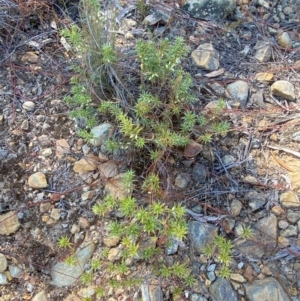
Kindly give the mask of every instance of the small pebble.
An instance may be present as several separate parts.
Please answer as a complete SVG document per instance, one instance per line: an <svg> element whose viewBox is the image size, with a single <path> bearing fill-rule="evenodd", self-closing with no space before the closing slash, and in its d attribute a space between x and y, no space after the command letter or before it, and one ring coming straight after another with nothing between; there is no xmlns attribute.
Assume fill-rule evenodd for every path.
<svg viewBox="0 0 300 301"><path fill-rule="evenodd" d="M29 130L29 124L28 120L24 120L21 125L21 129L25 131Z"/></svg>
<svg viewBox="0 0 300 301"><path fill-rule="evenodd" d="M6 275L4 273L0 273L0 285L3 285L8 283Z"/></svg>
<svg viewBox="0 0 300 301"><path fill-rule="evenodd" d="M33 111L35 108L35 103L31 101L28 101L24 102L22 107L27 111Z"/></svg>
<svg viewBox="0 0 300 301"><path fill-rule="evenodd" d="M56 221L58 221L60 218L60 209L56 208L55 208L53 209L52 209L50 217L52 218Z"/></svg>
<svg viewBox="0 0 300 301"><path fill-rule="evenodd" d="M20 268L17 266L13 265L9 265L9 271L12 277L15 278L20 278L23 274L24 270Z"/></svg>
<svg viewBox="0 0 300 301"><path fill-rule="evenodd" d="M4 272L7 268L7 260L4 254L0 253L0 272Z"/></svg>

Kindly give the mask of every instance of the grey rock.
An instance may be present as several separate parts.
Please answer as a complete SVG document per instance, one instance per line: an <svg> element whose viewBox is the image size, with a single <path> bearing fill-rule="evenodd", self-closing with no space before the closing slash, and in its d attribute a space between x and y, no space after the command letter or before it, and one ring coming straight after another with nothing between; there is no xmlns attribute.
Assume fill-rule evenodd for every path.
<svg viewBox="0 0 300 301"><path fill-rule="evenodd" d="M235 162L235 160L234 156L230 155L225 155L222 159L224 165L229 165Z"/></svg>
<svg viewBox="0 0 300 301"><path fill-rule="evenodd" d="M231 283L227 280L222 278L218 278L210 287L209 291L211 295L212 300L215 301L222 301L227 300L234 301L238 301L237 293L236 293L232 287Z"/></svg>
<svg viewBox="0 0 300 301"><path fill-rule="evenodd" d="M287 229L280 231L280 235L284 237L286 237L297 236L298 232L297 226L291 225L290 224L287 228Z"/></svg>
<svg viewBox="0 0 300 301"><path fill-rule="evenodd" d="M283 229L283 230L287 228L289 225L289 223L288 222L284 220L280 220L278 223L278 225L279 229Z"/></svg>
<svg viewBox="0 0 300 301"><path fill-rule="evenodd" d="M154 6L153 10L154 10L153 14L149 15L144 19L143 23L146 25L154 25L158 23L165 24L169 23L171 19L173 14L172 15L173 10L165 5L162 10L161 6L157 5L158 6Z"/></svg>
<svg viewBox="0 0 300 301"><path fill-rule="evenodd" d="M222 96L225 94L225 90L223 86L221 84L217 83L211 83L213 84L208 84L208 85L217 95Z"/></svg>
<svg viewBox="0 0 300 301"><path fill-rule="evenodd" d="M201 164L198 163L194 165L192 172L192 179L197 182L202 184L206 182L207 174L205 167Z"/></svg>
<svg viewBox="0 0 300 301"><path fill-rule="evenodd" d="M196 253L197 254L201 254L201 252L204 246L213 242L215 238L218 233L218 228L209 224L205 224L200 222L195 221L191 221L189 224L189 236L190 242Z"/></svg>
<svg viewBox="0 0 300 301"><path fill-rule="evenodd" d="M249 284L244 284L245 291L247 299L247 300L252 301L262 300L271 301L287 301L291 300L280 285L278 281L273 278L269 277L261 280L255 280L253 283Z"/></svg>
<svg viewBox="0 0 300 301"><path fill-rule="evenodd" d="M212 44L208 43L200 45L200 46L195 50L191 53L191 57L197 66L206 70L211 71L216 70L218 69L220 64L219 61L219 55L218 51L214 48Z"/></svg>
<svg viewBox="0 0 300 301"><path fill-rule="evenodd" d="M4 272L7 268L7 260L4 254L0 253L0 272Z"/></svg>
<svg viewBox="0 0 300 301"><path fill-rule="evenodd" d="M295 211L288 209L287 212L287 217L286 215L288 222L292 223L296 223L300 218L300 213L299 211Z"/></svg>
<svg viewBox="0 0 300 301"><path fill-rule="evenodd" d="M48 301L47 295L45 291L43 290L39 292L33 297L32 301Z"/></svg>
<svg viewBox="0 0 300 301"><path fill-rule="evenodd" d="M207 275L208 279L212 282L215 281L216 277L214 272L213 271L209 271L208 273L207 271Z"/></svg>
<svg viewBox="0 0 300 301"><path fill-rule="evenodd" d="M201 205L199 204L198 204L192 208L192 211L199 214L203 212L203 209Z"/></svg>
<svg viewBox="0 0 300 301"><path fill-rule="evenodd" d="M271 214L268 214L270 215L259 220L256 224L257 231L258 230L259 230L261 234L265 239L265 243L269 245L270 244L276 244L277 238L277 219L275 215Z"/></svg>
<svg viewBox="0 0 300 301"><path fill-rule="evenodd" d="M152 278L147 281L147 283L141 285L142 299L144 301L162 301L163 299L163 295L162 291L161 286L158 280Z"/></svg>
<svg viewBox="0 0 300 301"><path fill-rule="evenodd" d="M217 20L226 18L228 15L232 13L236 6L236 0L209 0L211 1L203 0L187 0L183 6L182 9L188 11L191 16L195 18L203 19L208 20Z"/></svg>
<svg viewBox="0 0 300 301"><path fill-rule="evenodd" d="M253 263L251 264L253 268L257 274L261 273L261 269L260 268L256 263Z"/></svg>
<svg viewBox="0 0 300 301"><path fill-rule="evenodd" d="M241 203L239 200L235 199L234 198L230 204L230 210L232 215L237 216L239 215L243 207L242 201Z"/></svg>
<svg viewBox="0 0 300 301"><path fill-rule="evenodd" d="M245 200L248 201L248 205L252 212L260 208L264 205L265 205L266 201L266 197L264 193L259 193L253 190L254 191L249 191L245 196Z"/></svg>
<svg viewBox="0 0 300 301"><path fill-rule="evenodd" d="M240 236L242 235L244 231L245 225L239 221L237 221L234 229L234 234L235 232L236 236Z"/></svg>
<svg viewBox="0 0 300 301"><path fill-rule="evenodd" d="M227 90L230 95L234 100L239 102L242 107L243 107L246 105L248 97L249 89L249 87L247 83L243 81L239 80L237 81L232 83L227 86Z"/></svg>
<svg viewBox="0 0 300 301"><path fill-rule="evenodd" d="M0 273L0 285L8 284L7 278L5 274L4 273Z"/></svg>
<svg viewBox="0 0 300 301"><path fill-rule="evenodd" d="M268 27L268 30L271 35L277 35L278 31L277 29L272 27Z"/></svg>
<svg viewBox="0 0 300 301"><path fill-rule="evenodd" d="M294 7L292 6L288 6L290 5L286 6L283 8L283 13L286 15L290 15L294 13Z"/></svg>
<svg viewBox="0 0 300 301"><path fill-rule="evenodd" d="M3 160L8 154L8 150L4 149L5 148L0 148L0 160Z"/></svg>
<svg viewBox="0 0 300 301"><path fill-rule="evenodd" d="M296 98L293 84L287 81L283 80L279 80L272 84L271 89L271 93L275 96L277 96L287 100L294 101Z"/></svg>
<svg viewBox="0 0 300 301"><path fill-rule="evenodd" d="M259 41L254 47L255 51L256 49L255 58L260 62L266 62L270 60L272 52L272 48L269 43L264 41Z"/></svg>
<svg viewBox="0 0 300 301"><path fill-rule="evenodd" d="M228 234L231 233L235 225L235 218L229 217L227 216L222 219L222 227L224 231Z"/></svg>
<svg viewBox="0 0 300 301"><path fill-rule="evenodd" d="M257 138L253 138L251 142L251 148L254 149L259 149L261 146L261 141Z"/></svg>
<svg viewBox="0 0 300 301"><path fill-rule="evenodd" d="M190 296L190 301L208 301L206 300L208 299L203 296L197 293L192 293Z"/></svg>
<svg viewBox="0 0 300 301"><path fill-rule="evenodd" d="M99 146L103 144L109 137L111 134L113 129L113 125L109 123L104 123L91 129L91 133L92 133L94 137L91 140L90 138L90 143L95 146Z"/></svg>
<svg viewBox="0 0 300 301"><path fill-rule="evenodd" d="M168 255L172 255L176 253L178 249L179 244L179 240L175 238L170 238L172 239L169 239L166 250L166 254Z"/></svg>
<svg viewBox="0 0 300 301"><path fill-rule="evenodd" d="M161 17L158 15L154 13L152 14L151 14L145 17L145 19L143 21L144 24L148 26L154 25L160 22L161 21Z"/></svg>
<svg viewBox="0 0 300 301"><path fill-rule="evenodd" d="M216 267L216 264L212 264L207 267L207 271L215 271Z"/></svg>
<svg viewBox="0 0 300 301"><path fill-rule="evenodd" d="M24 120L21 125L21 129L25 131L29 130L29 121L28 120Z"/></svg>
<svg viewBox="0 0 300 301"><path fill-rule="evenodd" d="M175 181L175 186L179 187L177 188L182 188L182 189L187 187L190 181L190 175L189 175L185 173L181 173L177 175Z"/></svg>
<svg viewBox="0 0 300 301"><path fill-rule="evenodd" d="M82 147L83 154L85 155L85 156L89 154L90 150L90 147L86 144L85 143Z"/></svg>
<svg viewBox="0 0 300 301"><path fill-rule="evenodd" d="M283 32L277 36L277 41L280 46L284 48L292 48L293 46L292 41L288 33L287 32Z"/></svg>
<svg viewBox="0 0 300 301"><path fill-rule="evenodd" d="M252 240L248 240L240 239L236 241L235 240L235 245L236 249L240 252L242 256L249 259L249 258L254 259L259 259L264 255L264 251L263 247L259 246L256 242L257 241L261 241L262 237L257 234L255 235L253 235L253 242Z"/></svg>
<svg viewBox="0 0 300 301"><path fill-rule="evenodd" d="M24 271L23 269L17 266L13 265L10 265L8 266L9 270L10 273L13 278L19 278L23 275Z"/></svg>
<svg viewBox="0 0 300 301"><path fill-rule="evenodd" d="M30 283L28 283L26 287L26 290L30 293L32 293L33 289L33 285Z"/></svg>
<svg viewBox="0 0 300 301"><path fill-rule="evenodd" d="M76 258L76 264L72 265L68 265L67 263L63 262L59 262L53 265L51 269L51 275L52 279L51 284L58 287L69 286L75 283L77 279L81 276L84 271L84 267L92 256L95 250L95 244L91 242L83 242L74 254Z"/></svg>

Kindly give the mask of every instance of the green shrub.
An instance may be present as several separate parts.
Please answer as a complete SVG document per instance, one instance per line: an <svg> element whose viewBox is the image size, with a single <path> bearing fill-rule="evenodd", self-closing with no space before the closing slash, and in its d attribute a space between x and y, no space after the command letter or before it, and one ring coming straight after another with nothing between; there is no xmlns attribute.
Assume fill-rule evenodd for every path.
<svg viewBox="0 0 300 301"><path fill-rule="evenodd" d="M85 119L84 126L77 134L88 141L91 137L90 129L95 125L99 114L115 123L119 133L115 138L107 141L105 146L108 151L113 152L123 149L130 149L136 152L139 159L143 161L147 169L144 178L139 178L133 170L128 170L123 177L123 183L128 192L140 190L139 201L132 195L120 200L108 195L93 206L93 214L104 218L109 212L119 211L123 218L111 221L109 227L109 235L120 237L122 251L120 263L107 264L108 250L102 252L102 258L92 264L92 273L86 273L81 277L84 284L92 281L93 274L98 269L122 275L128 272L127 260L144 260L149 266L152 273L164 278L180 280L183 286L191 286L195 281L186 265L176 263L172 266L166 266L160 259L165 249L156 246L157 237L162 237L171 243L172 239L185 240L189 228L185 216L185 207L180 204L166 203L163 197L163 191L161 167L164 166L170 152L189 144L191 138L210 142L214 134L222 134L229 129L228 123L220 119L225 102L220 101L215 113L210 119L193 111L192 103L196 100L192 90L193 80L189 73L184 71L182 64L189 51L183 39L178 37L172 41L167 39L157 40L138 40L135 48L139 69L133 83L126 81L126 71L119 68L127 58L120 54L115 46L113 32L116 25L101 15L101 5L95 0L83 0L81 8L82 28L74 26L61 32L73 47L75 61L74 70L77 74L72 78L70 95L65 98L74 108L71 114L73 118ZM132 287L141 283L145 275L142 274L120 280L108 277L97 291L97 297L105 296L105 286L118 287ZM230 246L220 240L218 249L227 249L225 253L219 252L219 258L227 267L230 256ZM151 196L149 203L140 203L141 193ZM195 126L202 129L208 127L210 131L197 134L194 130ZM143 247L141 240L145 238L153 244ZM138 88L127 88L131 85L138 85ZM98 105L98 112L94 111Z"/></svg>

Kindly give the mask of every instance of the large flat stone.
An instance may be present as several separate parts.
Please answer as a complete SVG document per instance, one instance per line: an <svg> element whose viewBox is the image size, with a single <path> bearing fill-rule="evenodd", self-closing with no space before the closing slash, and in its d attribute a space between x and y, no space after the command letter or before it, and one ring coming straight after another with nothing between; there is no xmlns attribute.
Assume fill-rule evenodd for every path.
<svg viewBox="0 0 300 301"><path fill-rule="evenodd" d="M203 19L208 20L218 20L226 18L230 14L232 13L236 6L236 0L187 0L181 9L188 11L191 16L195 18Z"/></svg>

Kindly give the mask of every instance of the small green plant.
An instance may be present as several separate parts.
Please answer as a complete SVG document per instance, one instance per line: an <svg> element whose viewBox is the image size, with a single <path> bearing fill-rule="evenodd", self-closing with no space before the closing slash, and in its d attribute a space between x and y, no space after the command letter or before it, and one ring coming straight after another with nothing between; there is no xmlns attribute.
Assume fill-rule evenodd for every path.
<svg viewBox="0 0 300 301"><path fill-rule="evenodd" d="M219 271L219 274L222 278L229 279L232 272L231 271L228 266L224 265L226 266L222 266Z"/></svg>
<svg viewBox="0 0 300 301"><path fill-rule="evenodd" d="M253 228L252 230L251 226L246 226L246 228L245 226L241 235L242 238L248 240L252 238L254 233Z"/></svg>
<svg viewBox="0 0 300 301"><path fill-rule="evenodd" d="M205 256L209 258L216 258L218 262L220 262L222 265L219 271L220 276L224 278L228 278L229 277L231 272L230 271L229 267L231 260L231 254L233 246L232 241L228 240L220 235L215 236L214 243L205 245L202 251Z"/></svg>
<svg viewBox="0 0 300 301"><path fill-rule="evenodd" d="M81 281L85 284L87 284L91 283L93 278L93 274L90 272L84 272L81 277Z"/></svg>
<svg viewBox="0 0 300 301"><path fill-rule="evenodd" d="M64 236L60 237L60 238L58 242L58 247L61 248L65 249L67 248L71 248L71 244L70 240L67 236Z"/></svg>
<svg viewBox="0 0 300 301"><path fill-rule="evenodd" d="M78 262L76 256L73 254L70 255L66 257L68 258L65 259L65 263L68 265L73 266Z"/></svg>

